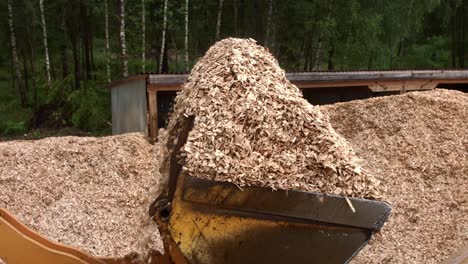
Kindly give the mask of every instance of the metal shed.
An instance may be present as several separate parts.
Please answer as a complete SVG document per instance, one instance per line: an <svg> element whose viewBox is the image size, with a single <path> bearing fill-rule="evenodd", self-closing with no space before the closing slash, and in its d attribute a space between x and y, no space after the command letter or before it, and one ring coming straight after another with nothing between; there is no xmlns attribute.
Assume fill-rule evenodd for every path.
<svg viewBox="0 0 468 264"><path fill-rule="evenodd" d="M301 89L304 96L310 103L317 105L328 104L391 94L398 94L413 91L419 91L430 90L438 87L455 89L468 92L468 70L386 70L384 71L355 71L287 73L286 76L290 81ZM156 139L158 128L164 126L168 115L171 109L173 100L188 76L187 74L161 74L147 73L129 77L125 79L111 83L109 87L112 95L112 126L113 134L120 134L130 132L143 132L148 133L150 139Z"/></svg>
<svg viewBox="0 0 468 264"><path fill-rule="evenodd" d="M113 135L134 132L147 132L147 108L146 75L138 75L119 82L114 83L111 90L112 118L112 131Z"/></svg>

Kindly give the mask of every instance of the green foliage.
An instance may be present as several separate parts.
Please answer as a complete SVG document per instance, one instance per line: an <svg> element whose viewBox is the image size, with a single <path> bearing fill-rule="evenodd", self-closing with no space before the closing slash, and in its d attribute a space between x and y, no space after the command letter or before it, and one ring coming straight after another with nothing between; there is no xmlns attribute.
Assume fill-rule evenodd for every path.
<svg viewBox="0 0 468 264"><path fill-rule="evenodd" d="M6 135L23 133L27 131L29 127L29 120L33 112L29 109L24 109L20 107L19 99L16 93L12 93L11 83L3 81L0 81L0 87L4 87L0 91L0 135Z"/></svg>
<svg viewBox="0 0 468 264"><path fill-rule="evenodd" d="M429 39L424 43L417 44L413 44L408 50L406 56L402 60L402 64L405 67L411 67L422 68L426 67L433 68L446 68L450 67L450 65L446 58L450 56L450 53L448 49L449 44L447 39L442 37L434 37Z"/></svg>
<svg viewBox="0 0 468 264"><path fill-rule="evenodd" d="M333 69L338 70L409 68L434 68L463 67L466 59L468 21L465 17L468 6L468 0L429 0L423 1L385 0L225 0L222 12L221 37L255 38L259 44L267 46L285 70L292 71ZM106 62L109 55L112 81L122 78L119 31L120 27L120 1L107 0L109 11L109 36L110 52L106 54L104 1L98 0L69 1L65 0L49 0L44 2L50 60L53 80L49 85L46 81L42 27L37 0L13 0L15 32L21 74L28 77L27 106L20 106L18 84L12 82L10 39L6 1L0 1L0 24L4 30L0 31L0 41L7 44L0 56L0 133L22 133L32 127L31 120L43 119L55 126L72 126L94 133L108 133L110 129L110 94L104 87L107 82ZM141 0L125 0L126 23L126 35L129 75L137 74L142 71L142 51L146 54L146 72L157 71L160 54L163 14L163 0L146 0L146 46L142 48ZM219 5L219 0L198 0L189 2L189 67L193 66L197 61L215 41L215 31ZM185 0L168 1L166 43L169 72L180 72L185 70L184 50L185 22ZM79 66L79 75L75 76L75 66ZM269 4L274 3L270 17ZM86 52L85 43L89 43L90 49ZM67 73L62 72L63 63L66 67ZM87 64L86 57L91 57L91 62ZM81 81L76 85L75 78Z"/></svg>
<svg viewBox="0 0 468 264"><path fill-rule="evenodd" d="M100 87L98 87L94 84L90 83L86 90L78 90L74 91L68 96L67 101L71 110L71 122L73 126L96 134L104 134L109 133L111 127L110 124L110 107L109 92Z"/></svg>
<svg viewBox="0 0 468 264"><path fill-rule="evenodd" d="M29 129L28 125L25 120L19 121L17 122L13 121L8 120L0 122L0 135L9 135L20 134L24 133Z"/></svg>

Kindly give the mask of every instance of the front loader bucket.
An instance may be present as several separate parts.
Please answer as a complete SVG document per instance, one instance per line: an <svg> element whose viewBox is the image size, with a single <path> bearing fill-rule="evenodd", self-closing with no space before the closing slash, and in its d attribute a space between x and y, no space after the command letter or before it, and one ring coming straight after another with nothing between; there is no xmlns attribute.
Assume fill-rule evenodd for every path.
<svg viewBox="0 0 468 264"><path fill-rule="evenodd" d="M123 257L99 257L93 256L85 252L63 244L52 241L29 228L20 221L4 208L0 208L0 263L13 264L100 264L136 264L135 258L138 257L133 254ZM156 252L151 252L151 261L146 261L145 264L168 264L164 261L168 256L162 256Z"/></svg>
<svg viewBox="0 0 468 264"><path fill-rule="evenodd" d="M163 210L158 210L157 217L166 219L168 232L188 263L197 264L240 263L340 263L348 263L370 239L373 233L380 230L392 210L387 203L377 201L353 198L347 198L338 196L294 191L273 191L267 188L253 187L240 188L233 184L206 180L192 177L186 174L180 174L175 194L171 204ZM350 202L355 211L351 209Z"/></svg>
<svg viewBox="0 0 468 264"><path fill-rule="evenodd" d="M86 254L78 250L49 240L28 228L4 209L0 207L0 259L8 264L36 263L40 264L47 263L87 264L105 264L107 263Z"/></svg>

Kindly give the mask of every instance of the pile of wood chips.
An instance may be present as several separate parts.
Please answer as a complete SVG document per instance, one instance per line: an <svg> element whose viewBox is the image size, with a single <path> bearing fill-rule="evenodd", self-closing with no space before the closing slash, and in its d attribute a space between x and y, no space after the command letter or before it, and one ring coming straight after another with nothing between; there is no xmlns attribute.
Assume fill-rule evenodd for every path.
<svg viewBox="0 0 468 264"><path fill-rule="evenodd" d="M98 138L68 137L49 138L35 141L13 141L0 143L0 206L5 208L15 215L29 227L55 241L84 250L96 256L123 256L139 249L142 234L153 232L156 241L151 247L159 251L163 248L157 228L149 228L144 224L148 209L158 186L166 186L159 175L158 164L160 159L159 146L150 145L143 134L125 134L127 135Z"/></svg>
<svg viewBox="0 0 468 264"><path fill-rule="evenodd" d="M216 43L195 66L181 93L177 96L175 108L168 126L169 137L162 131L158 145L150 145L142 134L95 138L62 137L31 141L15 141L0 143L0 207L5 207L30 227L53 240L82 249L96 256L123 256L133 251L164 250L156 227L145 218L149 204L166 185L158 170L159 161L164 158L180 132L179 121L188 116L195 116L194 126L183 149L184 169L194 176L235 183L239 186L263 186L275 189L291 189L372 198L381 198L393 205L393 214L384 228L356 258L352 263L438 263L468 242L468 95L454 91L440 90L364 100L319 107L312 106L303 99L299 90L285 78L285 74L271 54L251 40L229 38Z"/></svg>
<svg viewBox="0 0 468 264"><path fill-rule="evenodd" d="M347 141L336 133L325 116L320 112L319 108L311 105L303 98L300 90L286 79L285 74L274 57L264 48L256 44L254 40L228 38L213 45L194 67L185 85L176 98L176 104L168 126L169 140L176 137L180 134L178 122L185 117L195 116L194 126L182 151L185 159L184 170L193 176L219 181L231 182L239 186L262 186L277 189L312 191L359 197L376 197L378 181L362 171L359 162Z"/></svg>
<svg viewBox="0 0 468 264"><path fill-rule="evenodd" d="M384 200L392 204L393 214L383 229L357 256L353 263L423 263L428 264L439 263L467 243L468 239L468 95L457 91L435 90L427 92L410 93L402 96L391 96L331 105L321 107L322 112L329 115L333 127L342 135L347 138L359 156L364 159L363 167L381 181L381 192Z"/></svg>

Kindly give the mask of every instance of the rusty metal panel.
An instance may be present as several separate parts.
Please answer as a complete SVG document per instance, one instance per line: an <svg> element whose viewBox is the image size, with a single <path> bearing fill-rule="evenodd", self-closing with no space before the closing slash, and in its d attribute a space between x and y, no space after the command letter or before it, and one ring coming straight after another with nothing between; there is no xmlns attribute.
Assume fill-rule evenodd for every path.
<svg viewBox="0 0 468 264"><path fill-rule="evenodd" d="M147 110L146 87L146 79L140 79L124 83L115 87L111 90L112 102L112 131L113 135L134 132L143 132L147 133Z"/></svg>

